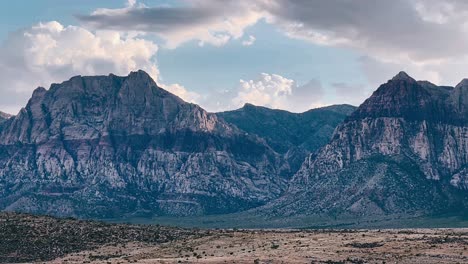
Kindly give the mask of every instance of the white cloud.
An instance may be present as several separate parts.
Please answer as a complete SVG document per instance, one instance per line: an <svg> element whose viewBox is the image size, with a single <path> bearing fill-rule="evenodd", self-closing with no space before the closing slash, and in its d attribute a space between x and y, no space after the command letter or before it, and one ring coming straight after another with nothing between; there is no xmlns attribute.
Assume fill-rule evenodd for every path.
<svg viewBox="0 0 468 264"><path fill-rule="evenodd" d="M194 40L198 42L200 46L207 44L218 46L222 46L232 39L238 39L242 37L246 28L257 23L265 15L258 11L254 2L229 0L222 1L214 0L195 0L185 3L189 6L179 7L170 7L166 6L148 7L137 3L133 1L124 8L112 9L101 8L96 10L89 15L81 15L77 18L87 25L97 29L104 29L130 31L141 31L155 34L165 40L165 47L170 48L175 48L183 43Z"/></svg>
<svg viewBox="0 0 468 264"><path fill-rule="evenodd" d="M128 0L127 3L127 7L131 7L135 6L137 1L135 0Z"/></svg>
<svg viewBox="0 0 468 264"><path fill-rule="evenodd" d="M112 73L119 75L126 75L131 71L141 69L146 71L157 81L160 74L154 60L158 47L152 42L141 38L133 34L124 34L114 31L102 31L92 32L80 27L72 26L64 26L55 21L35 25L30 28L14 33L4 42L0 51L0 78L2 82L0 89L0 110L11 113L15 113L26 104L33 90L39 86L48 87L51 83L64 81L75 75L105 75ZM181 97L192 102L198 98L195 93L186 91L183 87L177 84L169 85L161 84Z"/></svg>
<svg viewBox="0 0 468 264"><path fill-rule="evenodd" d="M397 62L402 58L408 58L414 61L422 62L430 60L437 60L457 56L460 52L467 53L468 48L465 44L468 39L463 23L468 17L462 10L463 4L466 10L467 5L455 0L435 0L415 1L405 0L383 1L364 0L358 1L336 0L327 1L309 0L276 0L267 2L264 6L271 14L270 22L280 27L290 36L304 39L317 44L347 47L356 49L369 55L373 55ZM450 39L459 41L446 41Z"/></svg>
<svg viewBox="0 0 468 264"><path fill-rule="evenodd" d="M405 0L383 1L364 0L360 1L334 0L329 1L309 0L261 0L264 9L269 10L270 15L268 22L277 26L289 37L302 39L315 44L353 49L367 58L364 62L370 62L374 65L378 63L382 71L376 75L392 76L401 70L405 70L419 79L426 79L441 84L455 84L468 74L461 69L468 67L468 8L468 2L463 0ZM377 73L368 65L362 65L368 70L364 73ZM369 79L375 79L375 75L367 74ZM379 84L387 79L379 79Z"/></svg>
<svg viewBox="0 0 468 264"><path fill-rule="evenodd" d="M198 41L200 45L208 44L221 46L233 39L238 39L242 37L246 28L255 24L262 19L279 28L285 35L317 44L351 49L382 64L396 65L400 68L413 68L423 76L437 76L437 80L446 83L455 83L467 74L454 67L468 65L468 2L463 0L403 0L385 1L363 0L356 1L342 0L257 0L247 1L225 0L195 0L186 2L185 6L171 7L149 7L138 5L120 9L100 9L87 16L80 16L81 21L96 28L141 31L153 33L163 38L167 47L174 48L185 42L193 40ZM243 40L243 45L249 45L253 39Z"/></svg>
<svg viewBox="0 0 468 264"><path fill-rule="evenodd" d="M323 97L323 92L320 82L313 80L304 85L298 86L295 81L282 76L280 75L263 73L255 80L250 80L248 81L240 80L240 85L237 91L237 95L232 100L232 106L235 108L241 107L246 103L273 108L286 109L297 112L302 112L316 107L323 106L321 100Z"/></svg>
<svg viewBox="0 0 468 264"><path fill-rule="evenodd" d="M245 46L249 46L253 45L256 40L256 38L254 36L250 35L248 39L242 41L242 45Z"/></svg>
<svg viewBox="0 0 468 264"><path fill-rule="evenodd" d="M246 81L240 79L240 88L237 97L233 99L233 103L239 107L246 103L251 103L257 105L262 105L277 108L285 108L288 96L292 95L292 92L294 81L286 78L279 75L262 73L259 79Z"/></svg>
<svg viewBox="0 0 468 264"><path fill-rule="evenodd" d="M225 0L195 0L186 2L184 6L173 7L167 6L148 7L139 5L134 1L125 8L115 9L99 9L88 15L77 16L81 21L97 28L152 32L161 36L167 41L169 46L174 47L186 41L194 40L215 45L222 45L231 39L241 38L246 27L253 25L262 18L282 29L284 33L291 37L298 38L322 45L344 46L379 55L395 61L404 56L417 61L438 59L457 55L459 51L467 52L466 40L468 11L466 1L458 0L402 0L386 1L362 0L358 1L338 0L323 1L319 0L257 0L247 1ZM446 41L454 38L461 41Z"/></svg>
<svg viewBox="0 0 468 264"><path fill-rule="evenodd" d="M184 100L184 101L192 103L198 103L201 97L198 93L190 91L189 91L183 86L179 84L173 84L167 85L161 84L160 86L166 90L178 96Z"/></svg>

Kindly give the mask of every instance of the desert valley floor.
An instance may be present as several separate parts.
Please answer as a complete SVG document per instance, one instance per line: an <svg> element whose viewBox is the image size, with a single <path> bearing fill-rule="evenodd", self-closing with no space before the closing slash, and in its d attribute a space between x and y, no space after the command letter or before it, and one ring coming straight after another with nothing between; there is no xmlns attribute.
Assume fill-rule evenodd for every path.
<svg viewBox="0 0 468 264"><path fill-rule="evenodd" d="M468 229L395 229L353 230L349 229L337 230L235 230L213 229L186 229L153 225L141 225L109 224L100 222L65 219L9 213L0 213L0 262L9 263L165 263L468 263Z"/></svg>
<svg viewBox="0 0 468 264"><path fill-rule="evenodd" d="M219 231L199 239L177 241L155 246L136 243L129 243L124 246L104 246L94 250L71 254L50 263L81 263L85 262L98 263L236 263L468 263L468 230L410 230L394 231L390 230L372 231L227 231Z"/></svg>

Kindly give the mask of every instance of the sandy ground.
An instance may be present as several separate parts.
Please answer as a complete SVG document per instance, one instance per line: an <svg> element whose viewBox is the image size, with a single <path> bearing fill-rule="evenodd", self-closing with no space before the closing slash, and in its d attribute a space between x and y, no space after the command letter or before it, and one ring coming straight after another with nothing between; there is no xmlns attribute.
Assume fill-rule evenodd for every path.
<svg viewBox="0 0 468 264"><path fill-rule="evenodd" d="M68 255L48 263L222 263L468 263L468 229L407 229L405 230L339 230L305 231L283 230L244 230L240 231L214 230L208 236L196 239L171 242L155 246L133 243L122 245L105 246L92 251L85 251Z"/></svg>

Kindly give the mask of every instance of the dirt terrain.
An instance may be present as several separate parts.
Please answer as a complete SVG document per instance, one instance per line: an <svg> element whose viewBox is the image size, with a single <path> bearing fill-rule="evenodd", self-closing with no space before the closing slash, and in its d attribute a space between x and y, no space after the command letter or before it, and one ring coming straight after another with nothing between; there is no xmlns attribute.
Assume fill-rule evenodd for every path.
<svg viewBox="0 0 468 264"><path fill-rule="evenodd" d="M439 230L430 229L426 230L373 230L359 231L347 230L339 231L335 230L323 231L217 231L212 234L201 238L165 243L157 246L138 243L129 243L124 246L104 246L95 250L82 252L51 261L54 263L80 263L84 262L99 263L246 263L468 263L468 230L456 229Z"/></svg>
<svg viewBox="0 0 468 264"><path fill-rule="evenodd" d="M468 229L404 229L372 230L215 230L186 229L155 226L112 224L90 221L84 221L25 215L0 213L0 262L71 263L248 263L468 263Z"/></svg>

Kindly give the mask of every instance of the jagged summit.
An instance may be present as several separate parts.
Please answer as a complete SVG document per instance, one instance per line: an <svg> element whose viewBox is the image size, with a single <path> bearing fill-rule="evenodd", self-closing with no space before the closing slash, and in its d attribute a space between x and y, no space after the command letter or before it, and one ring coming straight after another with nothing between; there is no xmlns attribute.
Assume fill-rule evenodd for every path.
<svg viewBox="0 0 468 264"><path fill-rule="evenodd" d="M251 103L245 103L242 108L253 108L260 107Z"/></svg>
<svg viewBox="0 0 468 264"><path fill-rule="evenodd" d="M415 81L415 79L414 79L407 74L406 72L402 71L401 71L390 80L395 81L403 81L401 80L408 81Z"/></svg>
<svg viewBox="0 0 468 264"><path fill-rule="evenodd" d="M150 78L151 78L149 74L145 71L140 69L139 70L133 71L130 72L128 76L134 75L143 76Z"/></svg>
<svg viewBox="0 0 468 264"><path fill-rule="evenodd" d="M195 131L233 131L230 127L223 123L218 121L216 116L208 113L199 107L186 102L175 95L159 87L147 73L141 71L131 72L127 77L105 76L75 76L70 79L59 84L52 84L49 91L42 87L37 88L34 92L26 107L26 112L17 116L13 123L32 130L27 133L11 133L0 139L4 142L41 142L64 133L62 138L87 139L110 133L122 133L127 135L138 134L156 135L166 128L177 129L189 129ZM28 122L31 117L35 121L32 123ZM80 131L74 131L80 125Z"/></svg>
<svg viewBox="0 0 468 264"><path fill-rule="evenodd" d="M250 103L247 102L240 108L236 110L242 111L243 110L247 111L251 110L256 111L273 111L290 112L287 110L272 108L267 106L257 105ZM236 111L235 109L234 111Z"/></svg>
<svg viewBox="0 0 468 264"><path fill-rule="evenodd" d="M393 79L379 87L353 114L337 127L329 143L307 158L298 172L293 178L288 194L281 200L265 209L285 215L307 212L349 213L359 215L409 214L413 217L417 214L467 211L468 205L468 147L466 149L468 121L468 96L460 89L434 85L428 82L416 82L402 71Z"/></svg>
<svg viewBox="0 0 468 264"><path fill-rule="evenodd" d="M465 89L465 87L468 88L468 78L464 78L461 82L456 85L455 87L458 88L464 87Z"/></svg>
<svg viewBox="0 0 468 264"><path fill-rule="evenodd" d="M142 70L137 70L139 71L134 71L130 72L126 78L131 79L145 80L153 83L156 84L156 83L148 73Z"/></svg>
<svg viewBox="0 0 468 264"><path fill-rule="evenodd" d="M47 91L48 90L43 87L38 87L33 91L32 96L33 98L36 97L40 96L46 93Z"/></svg>
<svg viewBox="0 0 468 264"><path fill-rule="evenodd" d="M430 116L430 108L434 106L431 103L432 100L431 93L420 84L403 71L396 75L393 79L381 85L357 110L351 117L353 119L359 119L369 117L406 117L412 119L423 119Z"/></svg>
<svg viewBox="0 0 468 264"><path fill-rule="evenodd" d="M360 119L370 117L401 117L410 120L421 120L458 124L463 123L468 120L467 116L468 112L468 79L463 79L456 87L444 86L439 86L427 81L416 81L403 71L396 75L393 79L382 85L366 100L349 119Z"/></svg>
<svg viewBox="0 0 468 264"><path fill-rule="evenodd" d="M16 187L23 188L20 193L29 193L31 197L7 198L15 193L0 191L0 210L7 208L12 210L48 213L58 215L77 215L100 216L130 213L149 212L157 214L190 215L239 211L262 204L278 196L285 187L285 176L289 166L284 162L264 141L253 135L248 135L232 125L196 105L188 103L158 86L145 71L135 71L125 77L111 76L77 76L59 84L52 84L49 90L38 88L28 103L18 115L3 123L0 128L0 190L12 190ZM47 195L63 188L74 191L50 200ZM18 187L17 182L37 183Z"/></svg>

